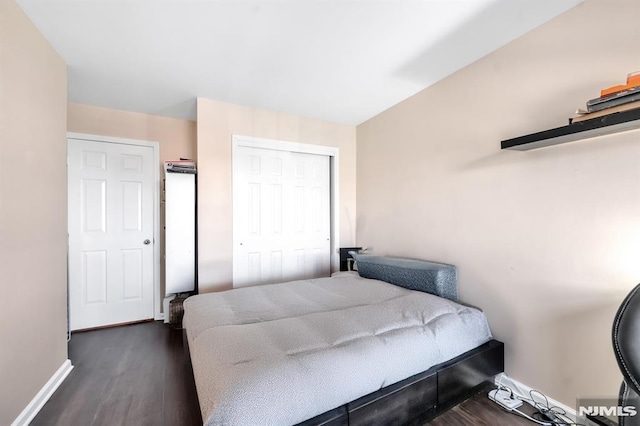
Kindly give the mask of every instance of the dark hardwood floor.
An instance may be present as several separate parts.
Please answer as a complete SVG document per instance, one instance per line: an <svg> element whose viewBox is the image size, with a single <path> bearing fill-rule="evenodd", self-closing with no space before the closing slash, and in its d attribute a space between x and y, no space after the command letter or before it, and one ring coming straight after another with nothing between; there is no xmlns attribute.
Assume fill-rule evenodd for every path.
<svg viewBox="0 0 640 426"><path fill-rule="evenodd" d="M145 323L73 334L69 346L69 353L74 369L33 421L32 425L84 426L94 425L154 425L179 426L202 425L201 417L192 375L183 352L182 332L168 327L160 322Z"/></svg>
<svg viewBox="0 0 640 426"><path fill-rule="evenodd" d="M202 424L192 373L185 359L181 331L172 329L160 322L145 323L79 333L74 334L69 345L69 353L74 369L33 421L31 425L88 426L142 425L189 426ZM487 398L487 392L483 391L427 423L430 426L529 426L531 422L502 410Z"/></svg>
<svg viewBox="0 0 640 426"><path fill-rule="evenodd" d="M425 424L432 426L518 426L535 426L535 423L520 416L506 411L499 407L487 397L488 389L482 391L471 398L458 405ZM537 410L527 404L523 404L520 410L530 415Z"/></svg>

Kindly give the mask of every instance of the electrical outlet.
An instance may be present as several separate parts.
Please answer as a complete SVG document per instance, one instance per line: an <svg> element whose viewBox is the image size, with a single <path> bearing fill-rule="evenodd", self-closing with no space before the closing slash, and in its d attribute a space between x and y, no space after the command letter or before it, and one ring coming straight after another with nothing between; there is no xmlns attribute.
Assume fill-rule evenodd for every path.
<svg viewBox="0 0 640 426"><path fill-rule="evenodd" d="M510 411L519 407L522 405L522 401L518 399L512 398L507 390L501 389L495 389L490 391L488 395L489 399L497 403L506 409Z"/></svg>

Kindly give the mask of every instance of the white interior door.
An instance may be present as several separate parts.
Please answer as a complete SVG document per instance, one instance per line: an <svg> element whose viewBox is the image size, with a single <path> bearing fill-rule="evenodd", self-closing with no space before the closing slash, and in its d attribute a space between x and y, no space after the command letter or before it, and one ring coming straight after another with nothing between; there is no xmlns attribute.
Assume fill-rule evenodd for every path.
<svg viewBox="0 0 640 426"><path fill-rule="evenodd" d="M330 198L330 165L328 156L239 146L234 153L234 287L289 281L298 279L330 276L331 247Z"/></svg>
<svg viewBox="0 0 640 426"><path fill-rule="evenodd" d="M155 167L152 147L69 139L68 144L69 290L70 326L71 330L83 329L153 318L154 274L154 167Z"/></svg>

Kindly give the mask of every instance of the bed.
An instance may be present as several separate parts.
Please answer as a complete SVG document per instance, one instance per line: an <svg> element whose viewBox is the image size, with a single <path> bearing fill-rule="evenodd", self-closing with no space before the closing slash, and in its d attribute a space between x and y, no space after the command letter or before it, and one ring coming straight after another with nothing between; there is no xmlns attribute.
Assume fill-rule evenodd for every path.
<svg viewBox="0 0 640 426"><path fill-rule="evenodd" d="M503 345L492 338L485 316L480 310L457 302L456 270L454 266L422 261L359 255L357 259L359 273L340 274L334 277L252 287L194 296L184 302L184 326L204 425L320 425L403 424L423 420L443 409L503 370Z"/></svg>

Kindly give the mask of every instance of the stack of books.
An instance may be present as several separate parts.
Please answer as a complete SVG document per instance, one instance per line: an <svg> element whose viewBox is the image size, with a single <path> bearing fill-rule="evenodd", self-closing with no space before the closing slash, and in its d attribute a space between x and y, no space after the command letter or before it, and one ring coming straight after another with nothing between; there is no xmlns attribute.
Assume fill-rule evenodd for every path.
<svg viewBox="0 0 640 426"><path fill-rule="evenodd" d="M586 109L578 109L576 112L577 116L570 121L574 123L615 113L640 108L640 71L634 73L628 74L626 84L614 86L601 91L600 97L589 100L586 104Z"/></svg>
<svg viewBox="0 0 640 426"><path fill-rule="evenodd" d="M175 160L165 161L164 164L165 168L165 172L196 174L196 169L195 162L191 160L181 158L180 160Z"/></svg>

